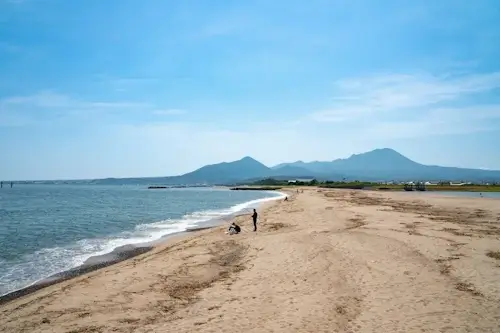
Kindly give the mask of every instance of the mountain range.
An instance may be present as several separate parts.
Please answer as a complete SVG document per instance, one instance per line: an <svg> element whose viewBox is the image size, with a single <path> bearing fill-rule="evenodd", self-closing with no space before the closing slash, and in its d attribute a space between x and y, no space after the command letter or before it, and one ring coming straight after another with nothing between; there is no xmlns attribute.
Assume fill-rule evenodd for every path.
<svg viewBox="0 0 500 333"><path fill-rule="evenodd" d="M231 184L248 182L266 178L284 179L297 178L315 178L319 180L376 181L447 181L496 182L500 181L500 170L471 169L425 165L413 161L394 150L389 148L383 148L360 154L353 155L348 158L325 161L282 163L271 168L248 156L236 161L207 165L186 174L170 177L123 179L107 179L93 181L99 183L138 183L159 184L171 185L188 184Z"/></svg>

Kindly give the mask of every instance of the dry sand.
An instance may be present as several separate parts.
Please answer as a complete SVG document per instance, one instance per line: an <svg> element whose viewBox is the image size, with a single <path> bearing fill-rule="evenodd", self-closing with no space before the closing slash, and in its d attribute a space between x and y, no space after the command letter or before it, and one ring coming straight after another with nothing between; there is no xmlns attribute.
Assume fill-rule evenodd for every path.
<svg viewBox="0 0 500 333"><path fill-rule="evenodd" d="M200 231L162 245L147 253L118 264L55 285L0 306L0 331L7 332L316 332L500 332L500 256L500 216L500 200L480 198L449 198L426 194L369 192L344 190L326 191L311 189L299 194L293 194L288 202L281 201L270 205L262 211L258 233L251 232L251 217L238 218L243 228L242 235L227 236L222 228Z"/></svg>

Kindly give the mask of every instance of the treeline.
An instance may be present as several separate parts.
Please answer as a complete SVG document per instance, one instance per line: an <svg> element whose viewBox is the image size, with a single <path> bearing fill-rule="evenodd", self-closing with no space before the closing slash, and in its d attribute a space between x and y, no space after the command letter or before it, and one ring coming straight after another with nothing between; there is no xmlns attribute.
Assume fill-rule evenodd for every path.
<svg viewBox="0 0 500 333"><path fill-rule="evenodd" d="M291 183L287 180L277 180L273 178L266 178L268 179L264 179L254 182L253 185L277 186L316 186L321 183L319 182L315 179L314 179L309 182L300 181L292 182Z"/></svg>
<svg viewBox="0 0 500 333"><path fill-rule="evenodd" d="M357 189L361 189L369 187L379 186L381 184L369 182L353 181L348 182L344 181L318 181L317 179L313 179L310 181L298 181L290 182L287 180L278 180L271 178L260 180L253 183L254 185L269 186L316 186L324 188L334 188Z"/></svg>
<svg viewBox="0 0 500 333"><path fill-rule="evenodd" d="M327 188L334 188L355 189L360 189L369 188L381 185L377 183L368 182L354 181L348 182L342 181L344 182L336 181L326 181L320 185L320 187Z"/></svg>
<svg viewBox="0 0 500 333"><path fill-rule="evenodd" d="M323 188L354 189L366 189L389 190L403 190L405 186L404 184L387 184L376 182L365 182L356 180L352 181L320 181L316 179L309 181L298 181L279 180L272 178L267 178L254 182L252 185L281 187L292 186L315 186ZM483 184L450 185L450 182L436 182L435 185L424 185L421 183L423 189L433 191L495 191L500 191L500 185L495 183Z"/></svg>

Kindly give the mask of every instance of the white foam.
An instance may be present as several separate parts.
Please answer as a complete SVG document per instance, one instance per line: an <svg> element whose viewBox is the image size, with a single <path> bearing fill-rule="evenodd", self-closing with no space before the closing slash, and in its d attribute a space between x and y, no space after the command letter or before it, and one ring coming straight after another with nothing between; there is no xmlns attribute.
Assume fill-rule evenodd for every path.
<svg viewBox="0 0 500 333"><path fill-rule="evenodd" d="M0 281L10 281L5 284L0 284L0 295L32 285L54 274L80 266L91 257L107 254L117 248L125 245L142 244L156 241L167 235L182 232L201 223L216 219L222 219L235 214L247 208L255 207L265 202L282 199L287 195L280 192L268 191L274 196L249 201L224 209L199 211L188 214L179 219L170 219L148 224L137 225L133 232L124 232L113 237L80 240L71 246L65 247L46 248L25 256L17 263L11 263L8 267L7 272L0 277ZM25 281L34 281L29 284Z"/></svg>

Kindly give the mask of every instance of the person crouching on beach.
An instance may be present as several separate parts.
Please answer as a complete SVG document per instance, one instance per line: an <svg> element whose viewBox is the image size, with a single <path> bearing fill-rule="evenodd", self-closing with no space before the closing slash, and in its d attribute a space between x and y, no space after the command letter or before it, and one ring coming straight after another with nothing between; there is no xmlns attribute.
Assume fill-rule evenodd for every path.
<svg viewBox="0 0 500 333"><path fill-rule="evenodd" d="M237 234L241 232L241 230L240 226L236 225L234 222L230 225L229 229L229 233L230 235Z"/></svg>

